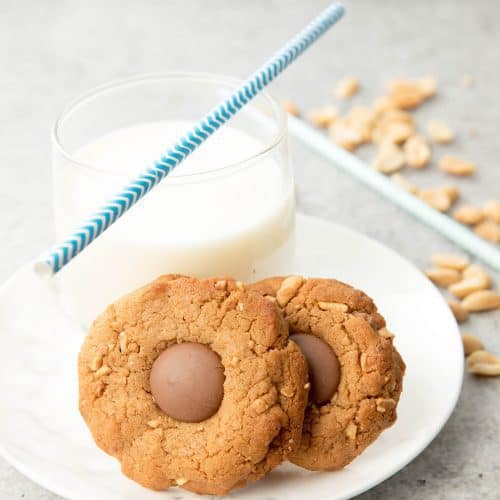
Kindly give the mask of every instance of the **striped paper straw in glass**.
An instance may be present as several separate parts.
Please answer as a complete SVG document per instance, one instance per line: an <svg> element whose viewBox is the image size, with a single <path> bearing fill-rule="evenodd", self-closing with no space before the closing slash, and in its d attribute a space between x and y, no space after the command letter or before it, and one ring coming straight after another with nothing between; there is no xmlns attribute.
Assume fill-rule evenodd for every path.
<svg viewBox="0 0 500 500"><path fill-rule="evenodd" d="M214 108L204 117L186 134L175 143L156 163L141 174L105 205L95 213L65 241L51 250L49 254L35 264L35 270L42 274L55 274L91 243L129 209L150 191L187 157L271 82L313 43L344 15L344 7L336 2L328 7L300 32L287 43L259 69L252 75L225 101Z"/></svg>

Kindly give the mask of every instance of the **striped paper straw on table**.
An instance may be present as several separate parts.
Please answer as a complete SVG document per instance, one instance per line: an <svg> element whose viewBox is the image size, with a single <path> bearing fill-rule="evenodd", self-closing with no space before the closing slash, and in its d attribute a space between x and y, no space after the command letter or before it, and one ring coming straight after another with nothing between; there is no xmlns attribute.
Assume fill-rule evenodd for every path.
<svg viewBox="0 0 500 500"><path fill-rule="evenodd" d="M150 191L187 157L271 82L313 43L344 15L344 8L341 4L333 3L321 13L309 24L286 44L259 69L252 75L226 100L214 108L206 115L189 131L174 144L156 163L141 174L92 216L64 242L52 249L48 255L34 264L36 272L46 275L55 274L91 243L129 209Z"/></svg>

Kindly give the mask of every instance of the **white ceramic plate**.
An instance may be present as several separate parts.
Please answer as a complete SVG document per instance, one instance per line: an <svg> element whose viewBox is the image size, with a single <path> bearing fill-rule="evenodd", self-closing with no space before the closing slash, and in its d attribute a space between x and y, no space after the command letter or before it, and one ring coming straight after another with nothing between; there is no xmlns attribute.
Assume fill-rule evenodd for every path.
<svg viewBox="0 0 500 500"><path fill-rule="evenodd" d="M240 499L345 499L365 491L398 471L423 450L438 433L454 409L461 387L463 371L463 353L457 326L447 306L434 286L411 264L384 246L350 230L313 218L297 216L297 255L295 263L287 272L315 276L336 277L364 290L375 299L391 330L396 332L396 344L408 366L397 423L347 468L338 472L311 473L289 464L283 465L257 483L230 496ZM77 400L76 359L83 333L62 311L50 282L41 280L27 266L16 273L0 290L0 437L0 453L20 471L46 488L68 499L132 500L200 498L179 489L158 493L146 490L121 475L118 464L95 446L78 413Z"/></svg>

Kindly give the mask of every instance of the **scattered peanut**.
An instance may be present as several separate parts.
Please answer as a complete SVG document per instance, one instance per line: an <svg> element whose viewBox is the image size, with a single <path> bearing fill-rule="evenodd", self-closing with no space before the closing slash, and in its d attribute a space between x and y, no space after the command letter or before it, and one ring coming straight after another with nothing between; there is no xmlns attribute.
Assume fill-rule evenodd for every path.
<svg viewBox="0 0 500 500"><path fill-rule="evenodd" d="M422 135L416 134L407 139L404 145L404 150L406 157L406 163L413 168L423 168L431 161L431 149L426 139Z"/></svg>
<svg viewBox="0 0 500 500"><path fill-rule="evenodd" d="M389 89L389 99L394 107L402 109L409 109L417 107L427 99L435 95L437 89L437 85L435 81L432 77L426 77L415 81L404 79L395 79L390 81L388 85Z"/></svg>
<svg viewBox="0 0 500 500"><path fill-rule="evenodd" d="M396 91L392 91L389 95L389 101L393 107L406 110L415 108L421 105L425 99L425 98L421 92L417 90L400 90Z"/></svg>
<svg viewBox="0 0 500 500"><path fill-rule="evenodd" d="M475 165L472 163L455 156L450 155L446 155L441 158L439 164L439 168L445 172L457 176L468 176L474 174L477 170Z"/></svg>
<svg viewBox="0 0 500 500"><path fill-rule="evenodd" d="M400 170L405 164L405 156L402 150L395 144L391 142L383 142L380 146L377 156L373 163L374 168L380 172L386 174L391 174Z"/></svg>
<svg viewBox="0 0 500 500"><path fill-rule="evenodd" d="M431 256L432 263L438 267L441 267L455 269L461 271L465 269L469 265L469 260L465 257L453 254L443 253L436 253Z"/></svg>
<svg viewBox="0 0 500 500"><path fill-rule="evenodd" d="M468 296L474 292L481 290L487 289L491 284L490 280L480 275L466 278L449 286L448 291L453 295L458 298L463 298Z"/></svg>
<svg viewBox="0 0 500 500"><path fill-rule="evenodd" d="M462 339L464 350L465 357L471 354L476 351L482 350L484 349L484 345L481 340L477 336L470 334L462 334Z"/></svg>
<svg viewBox="0 0 500 500"><path fill-rule="evenodd" d="M454 212L453 216L457 221L467 225L474 225L482 221L484 217L483 211L479 208L471 205L463 205Z"/></svg>
<svg viewBox="0 0 500 500"><path fill-rule="evenodd" d="M344 118L339 118L333 122L331 126L329 126L328 131L331 138L338 145L349 151L354 151L363 141L363 136L361 132L355 128Z"/></svg>
<svg viewBox="0 0 500 500"><path fill-rule="evenodd" d="M460 197L460 193L457 187L449 185L438 188L440 189L438 190L444 193L450 198L451 202L452 203L453 203Z"/></svg>
<svg viewBox="0 0 500 500"><path fill-rule="evenodd" d="M433 141L439 144L447 144L454 140L455 134L451 129L444 121L436 120L430 120L427 125L427 129L430 136Z"/></svg>
<svg viewBox="0 0 500 500"><path fill-rule="evenodd" d="M325 128L329 127L335 120L339 114L338 109L334 106L325 106L327 107L312 109L308 114L308 118L311 123L318 127Z"/></svg>
<svg viewBox="0 0 500 500"><path fill-rule="evenodd" d="M500 308L500 295L494 291L488 290L481 290L472 293L462 300L462 305L467 311L472 312L479 312L498 309Z"/></svg>
<svg viewBox="0 0 500 500"><path fill-rule="evenodd" d="M469 372L477 375L484 376L496 376L500 375L500 359L494 355L486 351L482 350L477 350L470 355L467 359L467 365Z"/></svg>
<svg viewBox="0 0 500 500"><path fill-rule="evenodd" d="M481 237L486 240L492 243L500 243L500 224L495 222L492 220L485 220L477 224L474 228L474 232Z"/></svg>
<svg viewBox="0 0 500 500"><path fill-rule="evenodd" d="M497 223L500 223L500 200L491 200L487 202L483 208L483 211L486 218L491 220Z"/></svg>
<svg viewBox="0 0 500 500"><path fill-rule="evenodd" d="M463 307L461 303L455 300L451 299L447 301L450 308L454 315L457 322L460 323L465 322L469 318L469 314L467 310Z"/></svg>
<svg viewBox="0 0 500 500"><path fill-rule="evenodd" d="M427 270L425 273L429 279L439 286L444 287L451 285L460 281L461 277L460 273L456 269L440 268Z"/></svg>
<svg viewBox="0 0 500 500"><path fill-rule="evenodd" d="M446 212L451 206L452 202L449 196L442 190L426 189L419 191L418 196L425 202L433 208L437 210L442 212Z"/></svg>
<svg viewBox="0 0 500 500"><path fill-rule="evenodd" d="M353 96L358 92L360 88L360 84L358 79L352 76L348 76L339 81L335 89L335 93L339 99L346 99Z"/></svg>
<svg viewBox="0 0 500 500"><path fill-rule="evenodd" d="M476 264L472 264L468 266L463 270L463 277L466 278L477 276L481 277L486 280L491 284L491 278L484 268Z"/></svg>

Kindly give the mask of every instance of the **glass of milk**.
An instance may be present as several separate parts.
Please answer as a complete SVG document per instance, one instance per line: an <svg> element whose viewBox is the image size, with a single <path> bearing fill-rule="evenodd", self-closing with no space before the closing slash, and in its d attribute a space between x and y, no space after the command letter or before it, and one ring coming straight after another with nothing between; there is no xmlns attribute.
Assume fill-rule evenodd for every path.
<svg viewBox="0 0 500 500"><path fill-rule="evenodd" d="M159 185L63 269L57 277L61 299L68 311L86 327L110 302L162 274L177 273L199 277L230 276L245 282L288 271L294 248L294 184L288 153L286 115L269 95L262 93L217 132ZM63 239L101 205L144 169L149 166L212 107L226 97L241 83L231 78L206 74L172 73L137 77L108 84L88 93L70 105L55 124L53 135L54 204L57 240Z"/></svg>

